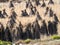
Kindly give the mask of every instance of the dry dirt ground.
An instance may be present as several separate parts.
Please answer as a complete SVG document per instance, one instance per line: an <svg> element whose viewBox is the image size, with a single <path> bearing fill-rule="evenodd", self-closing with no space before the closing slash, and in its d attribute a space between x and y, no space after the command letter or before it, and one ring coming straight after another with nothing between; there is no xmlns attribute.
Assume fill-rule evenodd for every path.
<svg viewBox="0 0 60 45"><path fill-rule="evenodd" d="M41 40L43 41L39 40L31 40L31 42L29 43L20 43L22 42L18 43L12 43L18 45L20 44L21 45L60 45L60 40Z"/></svg>

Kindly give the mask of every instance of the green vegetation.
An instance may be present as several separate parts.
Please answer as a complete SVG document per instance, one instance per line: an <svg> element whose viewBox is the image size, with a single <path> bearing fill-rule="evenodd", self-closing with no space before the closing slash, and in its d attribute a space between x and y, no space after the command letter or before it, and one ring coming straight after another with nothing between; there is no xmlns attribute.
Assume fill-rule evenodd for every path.
<svg viewBox="0 0 60 45"><path fill-rule="evenodd" d="M0 39L0 45L12 45L11 42L5 41L1 41Z"/></svg>
<svg viewBox="0 0 60 45"><path fill-rule="evenodd" d="M28 43L32 42L31 41L30 39L27 39L23 42Z"/></svg>
<svg viewBox="0 0 60 45"><path fill-rule="evenodd" d="M60 39L60 36L56 35L51 36L52 39Z"/></svg>

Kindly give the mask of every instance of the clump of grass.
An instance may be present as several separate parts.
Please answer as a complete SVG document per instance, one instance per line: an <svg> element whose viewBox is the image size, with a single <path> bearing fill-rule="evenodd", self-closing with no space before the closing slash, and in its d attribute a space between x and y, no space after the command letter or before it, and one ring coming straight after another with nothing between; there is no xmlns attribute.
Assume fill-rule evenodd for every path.
<svg viewBox="0 0 60 45"><path fill-rule="evenodd" d="M7 41L1 41L0 39L0 45L12 45L12 43Z"/></svg>
<svg viewBox="0 0 60 45"><path fill-rule="evenodd" d="M60 36L56 35L54 35L50 37L52 38L50 39L60 39Z"/></svg>
<svg viewBox="0 0 60 45"><path fill-rule="evenodd" d="M27 44L31 42L31 40L29 39L27 39L23 42L27 43Z"/></svg>

